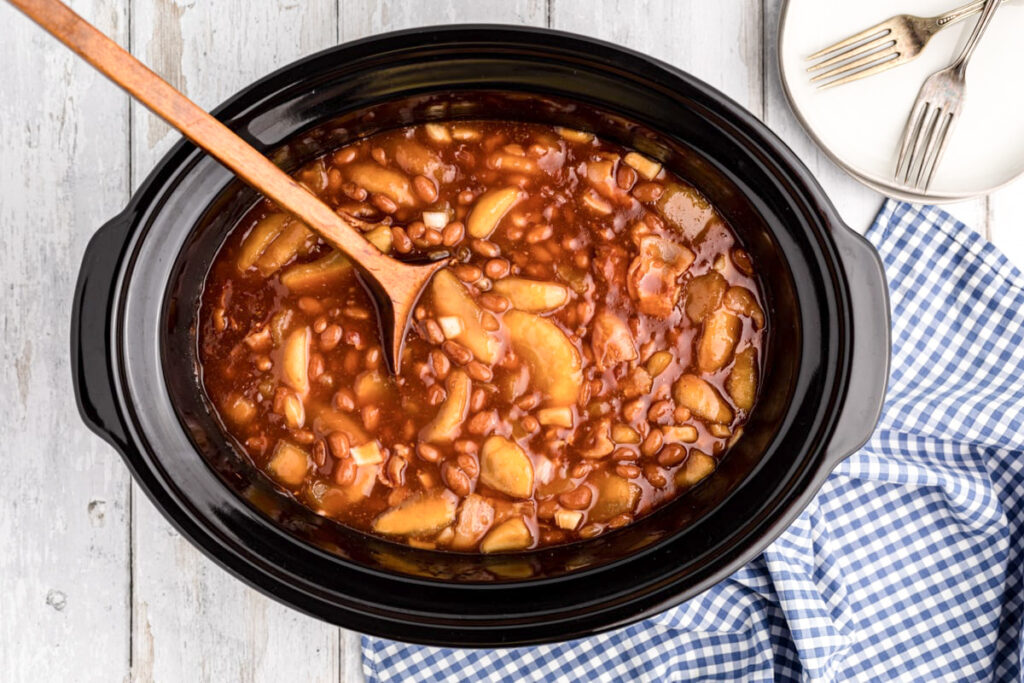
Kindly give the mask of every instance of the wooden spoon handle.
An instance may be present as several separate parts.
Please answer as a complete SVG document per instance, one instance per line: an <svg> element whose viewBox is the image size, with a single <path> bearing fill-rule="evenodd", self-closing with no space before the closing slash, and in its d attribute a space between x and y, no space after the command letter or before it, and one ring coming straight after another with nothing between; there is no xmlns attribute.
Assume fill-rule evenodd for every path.
<svg viewBox="0 0 1024 683"><path fill-rule="evenodd" d="M332 245L348 255L379 281L387 281L400 264L383 255L365 240L353 226L246 142L58 0L9 0L13 5L162 118L248 183L304 222Z"/></svg>

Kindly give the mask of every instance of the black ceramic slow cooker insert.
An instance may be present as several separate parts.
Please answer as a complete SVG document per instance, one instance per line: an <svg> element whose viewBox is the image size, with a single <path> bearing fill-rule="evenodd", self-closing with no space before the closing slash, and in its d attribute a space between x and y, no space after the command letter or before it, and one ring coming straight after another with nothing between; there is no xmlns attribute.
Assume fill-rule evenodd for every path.
<svg viewBox="0 0 1024 683"><path fill-rule="evenodd" d="M216 110L218 118L289 171L334 147L377 131L432 120L470 118L516 119L581 128L655 158L704 192L729 221L760 272L771 324L759 403L739 440L708 482L628 527L580 543L509 555L481 556L416 549L366 535L317 515L278 490L236 450L217 423L195 373L198 301L211 260L234 224L258 196L190 143L180 142L163 158L123 212L100 229L86 250L75 301L72 342L75 388L84 421L119 450L137 481L178 530L215 561L247 583L294 608L351 629L408 641L458 646L525 644L574 638L628 624L690 598L740 567L773 540L808 503L836 463L864 443L877 420L886 381L889 350L888 302L881 264L869 244L843 225L813 177L788 148L751 114L694 77L634 52L570 34L528 28L454 26L399 32L339 46L295 63L246 88Z"/></svg>

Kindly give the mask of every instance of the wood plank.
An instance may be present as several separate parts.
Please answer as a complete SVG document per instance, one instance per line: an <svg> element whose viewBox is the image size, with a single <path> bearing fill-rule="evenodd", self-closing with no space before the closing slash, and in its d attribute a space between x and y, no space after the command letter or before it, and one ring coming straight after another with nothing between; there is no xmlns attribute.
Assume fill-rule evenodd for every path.
<svg viewBox="0 0 1024 683"><path fill-rule="evenodd" d="M547 0L451 0L441 3L426 3L416 0L350 0L341 3L338 21L340 41L347 41L383 32L421 26L439 25L450 23L507 23L544 26L547 12Z"/></svg>
<svg viewBox="0 0 1024 683"><path fill-rule="evenodd" d="M83 251L92 233L126 203L128 186L127 99L88 66L6 3L0 5L0 21L7 29L0 73L4 96L0 100L0 187L3 191L0 201L0 290L4 295L0 308L0 412L5 445L4 476L0 478L0 612L0 662L5 680L125 680L129 665L129 475L115 452L87 430L78 417L72 390L68 348L71 301ZM72 3L76 9L121 43L128 37L126 0L83 0Z"/></svg>
<svg viewBox="0 0 1024 683"><path fill-rule="evenodd" d="M133 680L220 681L224 680L267 681L285 680L334 681L350 678L341 669L339 629L305 616L260 595L215 566L175 532L136 487L134 495L133 528L134 570L132 670ZM211 108L247 83L297 58L335 43L337 7L334 0L295 3L287 0L253 3L237 0L209 3L176 3L163 0L137 0L133 3L132 46L135 55L204 107ZM178 135L136 103L133 107L132 161L134 186L138 184Z"/></svg>
<svg viewBox="0 0 1024 683"><path fill-rule="evenodd" d="M654 56L689 72L721 90L755 113L759 113L762 107L761 62L761 0L736 0L728 2L679 2L675 0L654 0L642 4L626 0L597 0L590 2L552 0L550 27L589 35Z"/></svg>

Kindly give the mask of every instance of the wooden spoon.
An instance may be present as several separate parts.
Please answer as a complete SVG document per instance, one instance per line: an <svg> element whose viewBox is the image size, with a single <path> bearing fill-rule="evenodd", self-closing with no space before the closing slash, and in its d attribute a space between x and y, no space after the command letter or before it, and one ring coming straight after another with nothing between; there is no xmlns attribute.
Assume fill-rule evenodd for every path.
<svg viewBox="0 0 1024 683"><path fill-rule="evenodd" d="M389 366L396 375L400 370L402 346L412 310L428 281L447 262L443 261L416 265L399 262L383 254L363 238L353 218L338 214L246 142L58 0L8 0L17 8L241 178L301 221L352 260L376 303L385 353Z"/></svg>

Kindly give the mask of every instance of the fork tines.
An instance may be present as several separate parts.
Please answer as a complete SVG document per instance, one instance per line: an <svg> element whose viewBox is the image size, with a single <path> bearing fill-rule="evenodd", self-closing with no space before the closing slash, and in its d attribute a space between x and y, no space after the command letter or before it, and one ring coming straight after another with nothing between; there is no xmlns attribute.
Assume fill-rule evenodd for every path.
<svg viewBox="0 0 1024 683"><path fill-rule="evenodd" d="M901 63L903 55L899 47L893 28L893 22L898 21L899 17L893 17L874 26L825 48L807 57L809 61L822 59L807 69L808 73L828 69L814 76L809 80L819 83L818 88L824 89L846 83L887 70Z"/></svg>

